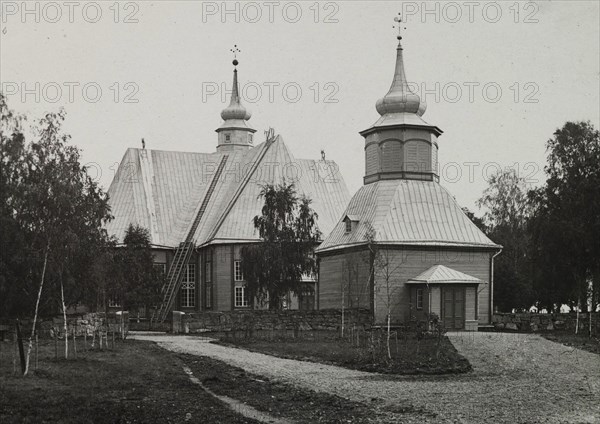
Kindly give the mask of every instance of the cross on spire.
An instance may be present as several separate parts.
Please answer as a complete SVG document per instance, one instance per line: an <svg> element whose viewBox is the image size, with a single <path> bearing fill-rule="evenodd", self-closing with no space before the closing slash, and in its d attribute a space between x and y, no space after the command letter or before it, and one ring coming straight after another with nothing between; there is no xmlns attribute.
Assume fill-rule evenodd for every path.
<svg viewBox="0 0 600 424"><path fill-rule="evenodd" d="M234 54L234 58L233 62L232 62L234 66L237 66L239 62L238 63L237 57L237 53L241 53L241 50L239 50L237 44L233 46L235 47L229 50Z"/></svg>
<svg viewBox="0 0 600 424"><path fill-rule="evenodd" d="M396 25L393 25L393 28L397 28L398 30L398 34L397 39L399 40L403 39L402 38L401 30L406 28L405 26L403 29L401 24L405 21L403 21L401 13L398 13L398 16L394 18L394 22L396 22Z"/></svg>

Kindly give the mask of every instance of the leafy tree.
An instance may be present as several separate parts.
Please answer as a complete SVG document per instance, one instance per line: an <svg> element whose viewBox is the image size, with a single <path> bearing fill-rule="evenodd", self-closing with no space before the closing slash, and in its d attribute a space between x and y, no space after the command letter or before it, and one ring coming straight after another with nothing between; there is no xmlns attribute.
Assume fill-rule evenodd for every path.
<svg viewBox="0 0 600 424"><path fill-rule="evenodd" d="M111 258L115 272L111 275L112 279L106 287L110 297L118 301L124 309L136 308L155 305L160 300L160 291L162 287L162 276L154 268L150 232L142 226L130 224L125 234L122 246L117 247Z"/></svg>
<svg viewBox="0 0 600 424"><path fill-rule="evenodd" d="M302 287L302 274L316 274L316 261L313 254L313 250L320 240L321 234L317 226L318 215L310 208L311 200L305 197L298 197L293 184L283 184L277 185L264 185L259 195L264 199L261 215L254 218L254 225L260 234L261 242L254 245L247 246L242 249L242 268L250 298L255 298L264 303L268 303L269 309L274 310L281 309L283 299L289 293L300 294Z"/></svg>
<svg viewBox="0 0 600 424"><path fill-rule="evenodd" d="M530 194L535 207L535 211L530 228L534 242L532 251L536 271L535 278L541 302L547 306L564 303L576 304L591 295L592 306L594 310L600 299L600 133L589 122L567 122L562 128L555 130L554 137L547 141L548 163L545 169L548 178L545 185ZM590 281L593 281L592 293L588 293Z"/></svg>
<svg viewBox="0 0 600 424"><path fill-rule="evenodd" d="M28 234L22 229L16 215L20 207L20 184L27 177L30 152L27 150L23 126L26 117L14 114L8 107L4 97L0 92L0 243L0 316L9 317L22 317L24 311L28 311L35 287L31 284L31 279L27 278L31 263L35 256L29 247Z"/></svg>
<svg viewBox="0 0 600 424"><path fill-rule="evenodd" d="M488 233L489 229L485 223L483 218L481 218L477 216L470 210L466 207L463 207L462 210L465 215L483 232L486 234Z"/></svg>
<svg viewBox="0 0 600 424"><path fill-rule="evenodd" d="M489 184L476 204L486 210L483 219L487 235L495 242L503 246L502 254L495 259L494 266L494 301L500 310L510 311L514 308L528 308L534 300L534 294L530 274L530 262L528 256L529 236L527 232L527 224L532 211L528 196L528 187L523 178L519 177L514 169L507 169L499 171L490 177Z"/></svg>
<svg viewBox="0 0 600 424"><path fill-rule="evenodd" d="M1 146L2 172L1 188L3 204L0 210L2 222L8 224L9 238L3 240L3 244L14 241L16 246L11 246L11 252L2 258L2 289L23 308L24 312L33 313L34 319L27 356L25 375L29 368L29 360L36 323L40 310L53 310L59 303L62 307L66 327L66 309L69 304L76 304L81 296L77 285L86 282L77 278L91 261L90 252L92 246L102 244L104 231L102 225L110 216L107 196L89 176L85 167L80 164L80 154L77 148L69 144L70 137L62 132L62 125L66 115L64 110L48 114L32 128L31 134L24 132L21 124L22 120L11 112L6 103L4 97L0 95L0 108L2 112ZM50 295L46 297L45 304L41 304L45 284ZM66 293L73 297L68 300Z"/></svg>

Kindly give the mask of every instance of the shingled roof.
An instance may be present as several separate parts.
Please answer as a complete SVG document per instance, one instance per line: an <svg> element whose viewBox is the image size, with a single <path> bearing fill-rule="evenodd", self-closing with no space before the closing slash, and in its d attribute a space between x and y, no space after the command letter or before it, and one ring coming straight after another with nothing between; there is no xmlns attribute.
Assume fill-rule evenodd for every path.
<svg viewBox="0 0 600 424"><path fill-rule="evenodd" d="M493 242L471 222L448 191L435 181L422 181L402 179L378 181L364 186L354 195L345 211L340 214L338 222L329 235L319 247L316 252L325 252L348 247L366 244L368 231L372 228L375 233L375 241L379 244L414 245L425 246L452 246L479 247L497 249L501 247ZM358 223L351 232L347 232L342 218L351 215L358 218Z"/></svg>
<svg viewBox="0 0 600 424"><path fill-rule="evenodd" d="M312 207L319 214L318 227L325 236L334 227L350 198L347 188L335 162L300 159L296 160L279 135L274 141L265 142L248 150L230 152L222 172L215 185L199 225L192 239L197 246L215 243L252 242L260 240L252 222L254 216L259 215L264 202L259 197L261 186L268 183L294 182L299 195L303 194L312 199ZM108 192L112 213L115 218L105 226L107 231L121 242L130 223L137 224L149 228L153 244L157 246L176 247L185 239L211 184L224 153L203 153L149 150L130 148L125 153Z"/></svg>

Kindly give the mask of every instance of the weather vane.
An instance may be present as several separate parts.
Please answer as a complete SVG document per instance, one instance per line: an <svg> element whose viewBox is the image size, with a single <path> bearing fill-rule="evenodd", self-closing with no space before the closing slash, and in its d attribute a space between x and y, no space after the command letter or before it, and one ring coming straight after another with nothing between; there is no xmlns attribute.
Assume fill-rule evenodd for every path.
<svg viewBox="0 0 600 424"><path fill-rule="evenodd" d="M397 24L392 27L398 29L398 35L397 37L399 41L400 39L401 41L402 37L401 33L402 27L401 23L403 22L401 13L398 13L398 16L394 18L394 22ZM406 29L406 27L403 28Z"/></svg>
<svg viewBox="0 0 600 424"><path fill-rule="evenodd" d="M239 62L238 63L237 57L237 53L241 53L241 50L238 49L237 44L233 46L235 47L229 50L234 54L234 58L233 62L232 62L234 66L237 66Z"/></svg>

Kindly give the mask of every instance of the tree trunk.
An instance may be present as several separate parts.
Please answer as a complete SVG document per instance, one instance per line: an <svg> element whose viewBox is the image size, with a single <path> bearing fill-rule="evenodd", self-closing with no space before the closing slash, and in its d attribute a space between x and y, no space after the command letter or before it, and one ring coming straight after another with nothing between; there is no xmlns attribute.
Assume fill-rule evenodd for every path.
<svg viewBox="0 0 600 424"><path fill-rule="evenodd" d="M68 326L66 312L66 307L64 293L64 289L62 272L62 270L60 274L61 294L61 300L63 315L64 330L65 338L65 359L68 359L68 345L69 347Z"/></svg>
<svg viewBox="0 0 600 424"><path fill-rule="evenodd" d="M387 320L387 351L388 359L391 360L390 340L391 324L391 313L390 309L388 309Z"/></svg>
<svg viewBox="0 0 600 424"><path fill-rule="evenodd" d="M578 298L577 306L576 319L576 325L575 334L578 334L579 322L579 318L580 302L580 298Z"/></svg>
<svg viewBox="0 0 600 424"><path fill-rule="evenodd" d="M29 341L26 359L26 365L25 370L23 374L25 377L28 373L29 369L30 358L36 326L39 308L39 305L43 288L45 276L47 265L48 256L50 247L48 241L45 252L44 257L44 261L41 279L37 297L33 323L32 330Z"/></svg>

